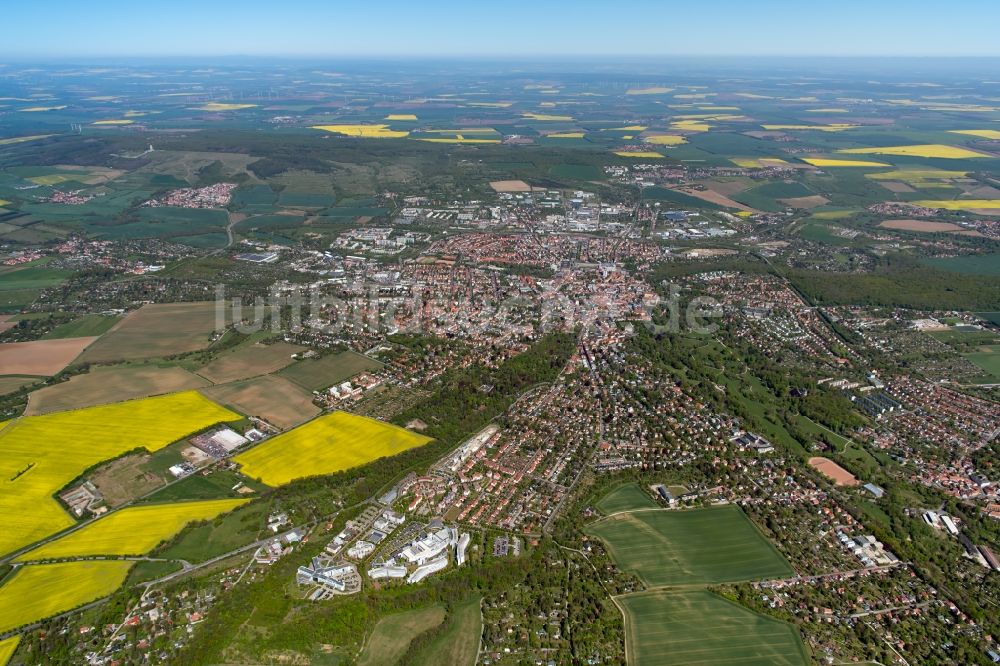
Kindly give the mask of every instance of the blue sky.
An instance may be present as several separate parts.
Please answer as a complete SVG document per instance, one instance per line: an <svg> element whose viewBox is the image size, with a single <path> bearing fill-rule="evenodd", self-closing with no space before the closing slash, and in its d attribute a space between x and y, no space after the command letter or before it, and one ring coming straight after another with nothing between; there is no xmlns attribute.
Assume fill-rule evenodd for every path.
<svg viewBox="0 0 1000 666"><path fill-rule="evenodd" d="M716 0L708 4L693 0L574 1L390 0L368 2L329 0L92 0L8 0L0 10L0 57L268 55L301 56L405 56L686 55L815 55L1000 56L1000 2L993 0Z"/></svg>

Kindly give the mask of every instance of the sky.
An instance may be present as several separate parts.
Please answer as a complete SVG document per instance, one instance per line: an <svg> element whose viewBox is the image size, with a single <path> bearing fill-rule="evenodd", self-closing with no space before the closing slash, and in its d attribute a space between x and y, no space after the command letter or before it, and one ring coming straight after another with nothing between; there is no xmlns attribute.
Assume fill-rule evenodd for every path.
<svg viewBox="0 0 1000 666"><path fill-rule="evenodd" d="M377 2L326 0L105 0L90 3L78 0L6 1L0 9L0 58L45 59L134 56L233 56L472 57L741 55L746 56L1000 56L1000 3L996 0L795 0L635 0L624 1L564 0L502 0L498 2L438 0L381 0Z"/></svg>

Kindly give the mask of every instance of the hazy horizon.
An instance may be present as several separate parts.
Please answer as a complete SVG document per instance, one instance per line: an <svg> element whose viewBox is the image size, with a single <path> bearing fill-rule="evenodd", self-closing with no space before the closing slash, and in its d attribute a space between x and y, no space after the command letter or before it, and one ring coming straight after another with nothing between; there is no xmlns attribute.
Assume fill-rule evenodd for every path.
<svg viewBox="0 0 1000 666"><path fill-rule="evenodd" d="M59 1L42 5L22 3L4 9L6 34L0 57L6 60L135 57L263 57L288 58L369 57L473 58L544 57L908 57L913 58L1000 57L1000 40L995 40L995 26L1000 24L1000 5L984 0L955 0L947 13L967 19L944 27L934 18L941 5L919 0L903 7L851 0L832 6L775 0L753 3L723 0L705 8L639 0L619 8L588 0L566 7L514 0L497 9L446 0L420 6L389 0L376 8L305 0L280 6L255 0L209 3L178 0L165 8L110 0L97 7Z"/></svg>

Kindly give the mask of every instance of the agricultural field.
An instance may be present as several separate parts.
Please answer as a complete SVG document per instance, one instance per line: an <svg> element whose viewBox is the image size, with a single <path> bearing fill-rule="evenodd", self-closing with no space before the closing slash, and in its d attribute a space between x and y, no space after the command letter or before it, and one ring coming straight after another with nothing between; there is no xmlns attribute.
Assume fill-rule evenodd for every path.
<svg viewBox="0 0 1000 666"><path fill-rule="evenodd" d="M110 594L121 586L134 562L129 561L77 561L51 564L25 565L12 574L0 587L0 632L5 632L75 608Z"/></svg>
<svg viewBox="0 0 1000 666"><path fill-rule="evenodd" d="M55 375L80 356L82 352L98 339L97 337L80 337L74 338L47 340L38 340L27 342L15 342L0 344L0 366L4 374L19 375L48 376Z"/></svg>
<svg viewBox="0 0 1000 666"><path fill-rule="evenodd" d="M635 573L650 586L705 584L785 577L795 574L790 566L737 506L725 506L690 510L648 509L616 514L588 525L585 532L604 541L616 563L624 570Z"/></svg>
<svg viewBox="0 0 1000 666"><path fill-rule="evenodd" d="M96 366L88 373L75 375L67 381L44 387L30 394L25 414L29 416L112 403L139 398L191 390L207 386L208 382L179 367L139 366L104 367Z"/></svg>
<svg viewBox="0 0 1000 666"><path fill-rule="evenodd" d="M279 375L267 375L205 388L200 391L213 401L229 406L245 414L262 418L279 428L286 429L298 425L320 413L320 409L312 402L312 394L298 385Z"/></svg>
<svg viewBox="0 0 1000 666"><path fill-rule="evenodd" d="M198 374L213 383L218 384L273 373L293 363L292 355L304 351L303 347L282 342L276 342L271 344L255 344L242 347L230 353L224 353L199 370Z"/></svg>
<svg viewBox="0 0 1000 666"><path fill-rule="evenodd" d="M95 363L160 357L203 349L210 345L210 336L216 329L216 304L212 302L194 302L146 305L130 314L107 333L81 357L81 361Z"/></svg>
<svg viewBox="0 0 1000 666"><path fill-rule="evenodd" d="M15 652L20 641L20 636L16 635L0 641L0 666L6 666L6 665Z"/></svg>
<svg viewBox="0 0 1000 666"><path fill-rule="evenodd" d="M57 327L45 335L41 339L56 339L86 337L98 337L112 328L120 319L119 317L96 314L90 314Z"/></svg>
<svg viewBox="0 0 1000 666"><path fill-rule="evenodd" d="M133 506L122 509L100 518L65 536L45 544L18 557L20 562L88 556L107 555L125 556L146 554L161 542L177 533L190 522L208 520L244 504L250 500L232 499Z"/></svg>
<svg viewBox="0 0 1000 666"><path fill-rule="evenodd" d="M613 490L596 503L596 508L606 515L637 509L658 508L657 503L637 483L628 483Z"/></svg>
<svg viewBox="0 0 1000 666"><path fill-rule="evenodd" d="M988 158L993 156L956 146L937 144L923 144L921 145L887 146L872 148L858 148L842 149L837 152L842 154L873 155L906 156L943 159L955 159Z"/></svg>
<svg viewBox="0 0 1000 666"><path fill-rule="evenodd" d="M741 666L803 666L811 662L795 627L780 621L757 614L708 591L671 592L656 590L618 597L616 601L626 613L626 653L629 664L636 666L667 666L675 664L723 664Z"/></svg>
<svg viewBox="0 0 1000 666"><path fill-rule="evenodd" d="M394 455L429 442L430 438L372 419L338 411L317 418L304 425L275 437L235 457L234 461L240 464L245 475L257 479L271 486L279 486L301 477L329 474L363 465L379 458Z"/></svg>
<svg viewBox="0 0 1000 666"><path fill-rule="evenodd" d="M446 619L444 606L436 605L420 609L391 614L378 621L358 661L358 666L391 666L398 663L405 653L411 641L419 635L440 625ZM437 662L441 663L455 663L453 662Z"/></svg>
<svg viewBox="0 0 1000 666"><path fill-rule="evenodd" d="M330 355L317 359L305 359L291 365L281 371L280 375L298 384L307 390L312 391L320 390L344 381L364 371L374 371L383 367L380 362L352 351L346 351L338 354Z"/></svg>
<svg viewBox="0 0 1000 666"><path fill-rule="evenodd" d="M10 552L71 526L74 522L52 496L94 465L140 447L152 451L220 422L239 420L240 416L209 401L196 392L191 391L165 396L37 416L28 416L15 420L0 432L0 448L6 453L0 464L0 515L5 519L5 529L0 537L0 553Z"/></svg>

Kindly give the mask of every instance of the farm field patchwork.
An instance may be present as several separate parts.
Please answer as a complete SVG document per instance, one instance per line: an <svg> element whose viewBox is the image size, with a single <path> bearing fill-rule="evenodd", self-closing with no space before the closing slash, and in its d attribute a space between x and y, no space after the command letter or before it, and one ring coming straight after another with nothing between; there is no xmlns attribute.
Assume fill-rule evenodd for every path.
<svg viewBox="0 0 1000 666"><path fill-rule="evenodd" d="M738 666L804 665L810 663L804 646L794 626L753 612L708 591L685 592L649 591L617 598L626 615L626 652L630 664L637 666L665 666L677 664L724 664Z"/></svg>
<svg viewBox="0 0 1000 666"><path fill-rule="evenodd" d="M50 376L58 373L81 354L84 350L98 339L97 337L80 337L74 338L5 343L0 345L0 366L5 374Z"/></svg>
<svg viewBox="0 0 1000 666"><path fill-rule="evenodd" d="M213 383L218 384L275 372L293 363L292 355L304 350L303 347L282 342L276 342L272 344L256 344L242 347L233 352L221 355L199 370L198 374Z"/></svg>
<svg viewBox="0 0 1000 666"><path fill-rule="evenodd" d="M120 587L134 563L130 561L78 561L24 566L17 570L0 588L0 632L5 632L72 609L110 594Z"/></svg>
<svg viewBox="0 0 1000 666"><path fill-rule="evenodd" d="M884 163L871 161L818 158L802 158L803 161L813 166L819 167L836 168L849 168L853 167L858 168L864 167L869 168L874 168L891 167L892 165Z"/></svg>
<svg viewBox="0 0 1000 666"><path fill-rule="evenodd" d="M245 380L204 388L201 392L212 400L225 405L230 406L243 413L260 417L280 428L289 428L299 424L318 414L321 410L312 403L312 394L297 384L279 375L265 375Z"/></svg>
<svg viewBox="0 0 1000 666"><path fill-rule="evenodd" d="M960 199L958 200L920 200L913 202L914 205L957 211L968 211L985 210L1000 211L1000 199Z"/></svg>
<svg viewBox="0 0 1000 666"><path fill-rule="evenodd" d="M208 385L207 381L179 367L167 367L147 366L106 368L97 366L88 373L73 376L67 381L44 387L30 394L25 414L30 416L59 411L82 408L151 396L190 390Z"/></svg>
<svg viewBox="0 0 1000 666"><path fill-rule="evenodd" d="M318 359L305 359L297 362L282 370L279 374L310 391L320 390L347 380L361 372L378 370L382 367L381 363L364 355L351 351L346 351L338 354L328 355Z"/></svg>
<svg viewBox="0 0 1000 666"><path fill-rule="evenodd" d="M52 496L90 467L138 447L155 451L183 437L220 422L238 420L240 416L215 404L191 391L171 395L45 415L21 417L0 431L0 448L6 453L0 464L0 516L4 519L5 529L0 536L0 553L6 553L48 536L75 523Z"/></svg>
<svg viewBox="0 0 1000 666"><path fill-rule="evenodd" d="M348 136L370 138L402 138L408 136L409 131L398 131L389 129L389 125L385 124L366 125L362 124L346 124L342 125L319 125L311 127L315 129Z"/></svg>
<svg viewBox="0 0 1000 666"><path fill-rule="evenodd" d="M940 144L923 144L919 145L886 146L884 147L843 149L836 151L843 154L870 155L912 156L919 157L945 159L956 159L987 158L992 156L983 153L959 147Z"/></svg>
<svg viewBox="0 0 1000 666"><path fill-rule="evenodd" d="M379 458L394 455L429 442L430 438L372 419L338 411L317 418L304 425L275 437L232 459L242 466L242 472L251 478L258 478L270 486L279 486L306 476L329 474L363 465Z"/></svg>
<svg viewBox="0 0 1000 666"><path fill-rule="evenodd" d="M107 333L84 354L81 360L94 363L159 357L202 349L210 345L210 336L216 326L216 305L213 301L146 305L130 314Z"/></svg>
<svg viewBox="0 0 1000 666"><path fill-rule="evenodd" d="M174 535L190 522L208 520L244 504L250 500L234 499L214 500L128 507L101 518L72 533L19 556L16 560L22 562L49 559L103 555L141 555L150 551L163 541Z"/></svg>
<svg viewBox="0 0 1000 666"><path fill-rule="evenodd" d="M729 506L687 510L649 509L616 514L586 526L585 532L602 539L608 546L611 556L622 569L633 572L651 586L719 583L790 576L795 572L738 507Z"/></svg>

